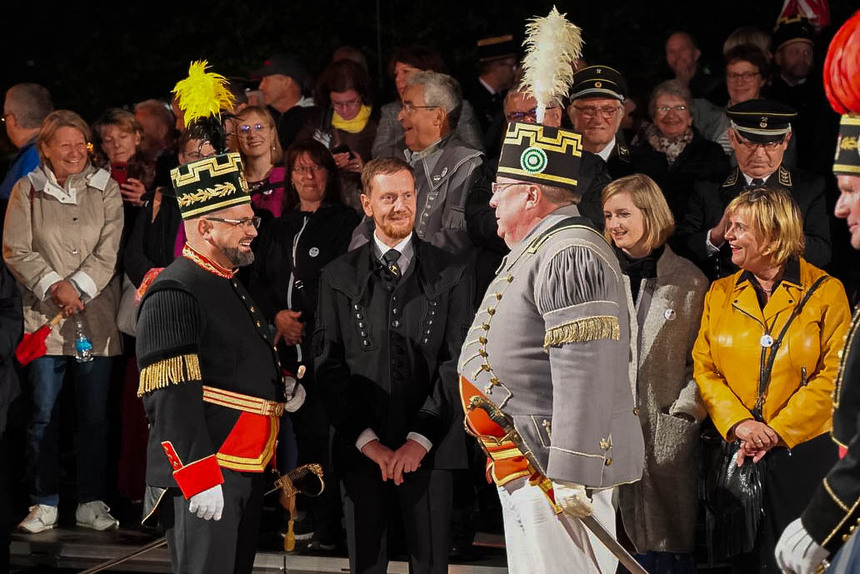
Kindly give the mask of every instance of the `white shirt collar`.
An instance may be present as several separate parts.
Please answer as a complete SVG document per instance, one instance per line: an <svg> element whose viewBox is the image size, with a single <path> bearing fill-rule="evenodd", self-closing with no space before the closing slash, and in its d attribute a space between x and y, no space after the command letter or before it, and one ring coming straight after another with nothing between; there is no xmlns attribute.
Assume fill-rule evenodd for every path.
<svg viewBox="0 0 860 574"><path fill-rule="evenodd" d="M611 154L616 144L616 139L614 136L611 141L604 149L596 154L601 157L607 163Z"/></svg>
<svg viewBox="0 0 860 574"><path fill-rule="evenodd" d="M392 248L381 241L377 235L375 230L373 236L377 252L377 258L379 258ZM412 234L410 231L410 234L395 246L393 248L402 254L404 251L406 246L412 238Z"/></svg>

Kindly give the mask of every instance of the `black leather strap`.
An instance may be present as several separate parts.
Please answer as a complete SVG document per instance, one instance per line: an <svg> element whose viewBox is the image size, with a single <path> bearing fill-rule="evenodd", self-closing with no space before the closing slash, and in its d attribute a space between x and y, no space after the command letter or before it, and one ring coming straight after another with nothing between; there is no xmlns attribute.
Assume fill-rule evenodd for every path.
<svg viewBox="0 0 860 574"><path fill-rule="evenodd" d="M762 421L761 404L770 381L771 374L776 355L785 335L790 325L796 316L799 315L806 303L813 293L828 276L824 275L816 280L806 293L799 303L793 310L783 327L778 337L770 348L771 352L765 361L768 347L762 347L759 391L757 401L752 413L757 421Z"/></svg>

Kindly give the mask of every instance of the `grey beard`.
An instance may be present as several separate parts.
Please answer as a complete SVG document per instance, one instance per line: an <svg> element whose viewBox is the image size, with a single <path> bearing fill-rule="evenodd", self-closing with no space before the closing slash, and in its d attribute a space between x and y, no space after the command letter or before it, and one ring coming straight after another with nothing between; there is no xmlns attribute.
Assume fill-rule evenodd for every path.
<svg viewBox="0 0 860 574"><path fill-rule="evenodd" d="M255 258L253 251L245 253L239 251L238 247L233 247L229 248L222 248L223 253L233 265L235 267L243 267L252 264Z"/></svg>

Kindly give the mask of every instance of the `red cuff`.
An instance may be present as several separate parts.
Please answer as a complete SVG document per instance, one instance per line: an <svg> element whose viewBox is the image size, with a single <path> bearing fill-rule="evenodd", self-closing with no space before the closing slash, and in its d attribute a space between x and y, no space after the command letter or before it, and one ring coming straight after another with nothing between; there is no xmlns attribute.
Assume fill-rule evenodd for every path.
<svg viewBox="0 0 860 574"><path fill-rule="evenodd" d="M173 476L183 495L187 499L212 487L223 483L224 479L217 459L214 454L184 466L174 471Z"/></svg>

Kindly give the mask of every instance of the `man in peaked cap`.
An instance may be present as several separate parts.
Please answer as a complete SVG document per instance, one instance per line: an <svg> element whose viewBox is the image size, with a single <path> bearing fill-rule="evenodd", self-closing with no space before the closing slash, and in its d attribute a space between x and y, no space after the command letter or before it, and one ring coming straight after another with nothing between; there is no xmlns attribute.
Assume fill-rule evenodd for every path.
<svg viewBox="0 0 860 574"><path fill-rule="evenodd" d="M584 152L594 154L604 161L612 181L635 173L644 173L660 184L666 179L668 167L664 157L649 146L641 147L631 147L617 139L624 115L624 103L628 95L627 83L618 71L606 65L591 65L576 72L569 94L570 103L567 110L574 130L582 134L582 145ZM583 203L587 205L602 205L600 198L584 192Z"/></svg>
<svg viewBox="0 0 860 574"><path fill-rule="evenodd" d="M495 208L499 233L511 250L488 289L465 340L459 360L460 392L469 429L478 437L490 460L488 472L498 487L504 518L509 572L614 572L618 561L579 521L574 521L575 537L568 534L540 486L529 482L530 473L513 442L502 439L467 407L472 397L483 395L512 417L521 436L538 461L538 470L550 479L556 504L573 516L594 515L613 533L616 515L611 501L615 486L640 479L643 465L643 439L632 392L629 359L630 328L620 268L607 241L576 208L580 198L577 179L582 147L580 133L535 124L510 123L506 133L490 205Z"/></svg>
<svg viewBox="0 0 860 574"><path fill-rule="evenodd" d="M209 574L252 571L265 483L264 471L273 456L281 413L296 410L303 402L304 390L293 377L283 374L265 319L234 275L235 268L252 263L251 243L260 219L254 216L238 153L223 153L175 168L171 174L187 237L182 256L160 273L141 300L137 329L137 353L140 376L139 391L151 426L147 456L145 522L156 511L167 536L173 572Z"/></svg>
<svg viewBox="0 0 860 574"><path fill-rule="evenodd" d="M808 19L800 15L778 21L773 33L774 59L775 69L767 93L769 98L792 107L798 114L792 122L792 131L796 146L797 166L806 169L823 175L828 173L832 161L831 144L837 133L838 117L830 108L825 97L821 71L815 64L815 32Z"/></svg>
<svg viewBox="0 0 860 574"><path fill-rule="evenodd" d="M517 69L517 46L511 34L480 39L477 44L478 76L464 86L464 96L472 105L477 115L484 138L484 147L489 157L493 157L498 153L503 130L503 101L508 91L514 83Z"/></svg>
<svg viewBox="0 0 860 574"><path fill-rule="evenodd" d="M724 236L728 221L724 216L725 206L745 189L764 186L785 188L797 203L803 216L805 243L804 259L818 267L823 267L829 263L831 256L830 228L825 203L825 180L820 176L789 167L783 164L784 155L792 136L791 123L797 114L789 106L771 100L755 99L732 106L726 111L730 121L729 140L739 164L730 169L721 183L713 181L698 181L695 186L675 235L670 241L673 249L695 262L711 280L733 274L738 269L731 261L731 253Z"/></svg>
<svg viewBox="0 0 860 574"><path fill-rule="evenodd" d="M286 150L296 140L306 136L311 136L320 119L320 111L311 98L304 95L309 76L305 68L294 56L287 54L275 54L263 62L263 67L249 72L252 78L260 80L259 88L263 95L263 101L272 113L275 120L277 132L283 149Z"/></svg>
<svg viewBox="0 0 860 574"><path fill-rule="evenodd" d="M834 404L832 438L840 447L840 459L828 473L800 518L788 525L780 538L775 551L777 563L786 572L805 574L822 571L827 559L833 557L829 572L857 572L860 567L860 553L857 549L859 538L855 532L860 524L860 458L858 452L860 437L860 340L856 336L860 320L860 312L855 308L837 376ZM835 210L836 217L845 219L849 229L851 247L860 251L860 118L860 84L856 73L860 60L855 47L860 40L860 10L840 27L829 46L824 71L824 80L830 104L837 113L842 113L833 170L838 182L840 194Z"/></svg>

